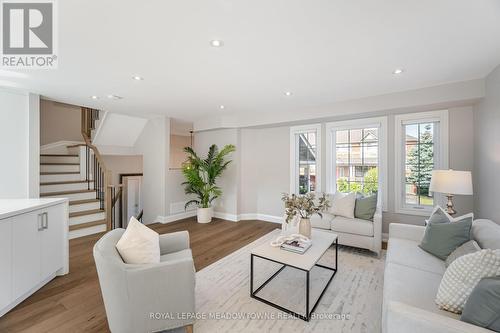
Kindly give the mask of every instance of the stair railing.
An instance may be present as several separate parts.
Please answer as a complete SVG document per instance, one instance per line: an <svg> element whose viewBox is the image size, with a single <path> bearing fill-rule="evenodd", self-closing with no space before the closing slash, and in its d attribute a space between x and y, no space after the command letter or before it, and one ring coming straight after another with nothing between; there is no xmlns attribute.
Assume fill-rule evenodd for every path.
<svg viewBox="0 0 500 333"><path fill-rule="evenodd" d="M89 190L94 188L96 195L96 199L98 199L100 204L100 209L105 210L106 218L107 230L112 230L112 224L111 212L112 210L111 196L108 188L110 184L111 172L107 169L103 160L97 148L92 143L91 138L92 130L95 129L95 123L99 118L99 110L82 107L81 110L82 121L81 126L81 131L86 148L86 178ZM91 189L91 183L93 184Z"/></svg>
<svg viewBox="0 0 500 333"><path fill-rule="evenodd" d="M108 187L110 191L111 195L111 225L112 229L119 227L123 227L122 214L122 202L123 184L117 185L109 185ZM117 222L117 214L116 209L118 206L118 225Z"/></svg>

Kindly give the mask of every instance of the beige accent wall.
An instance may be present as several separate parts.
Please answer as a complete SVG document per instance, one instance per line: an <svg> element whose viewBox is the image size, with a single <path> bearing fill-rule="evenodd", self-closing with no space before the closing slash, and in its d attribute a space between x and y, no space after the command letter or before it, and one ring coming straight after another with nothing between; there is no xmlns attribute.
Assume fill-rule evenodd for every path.
<svg viewBox="0 0 500 333"><path fill-rule="evenodd" d="M43 145L60 141L83 141L81 133L81 118L80 107L66 104L59 103L42 99L40 102L40 144Z"/></svg>
<svg viewBox="0 0 500 333"><path fill-rule="evenodd" d="M185 161L187 157L186 153L183 151L184 147L191 146L191 137L187 136L171 134L170 137L170 169L180 169Z"/></svg>
<svg viewBox="0 0 500 333"><path fill-rule="evenodd" d="M119 185L119 175L123 173L143 173L143 159L142 155L102 155L106 168L112 172L111 184L115 185Z"/></svg>

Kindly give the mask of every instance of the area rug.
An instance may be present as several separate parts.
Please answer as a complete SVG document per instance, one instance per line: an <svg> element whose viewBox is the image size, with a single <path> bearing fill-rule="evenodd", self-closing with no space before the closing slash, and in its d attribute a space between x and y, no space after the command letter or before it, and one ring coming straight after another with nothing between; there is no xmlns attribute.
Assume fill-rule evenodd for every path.
<svg viewBox="0 0 500 333"><path fill-rule="evenodd" d="M279 230L275 230L196 273L196 308L198 318L194 326L194 332L323 332L381 332L382 297L384 260L385 252L380 259L368 251L347 247L339 246L338 271L315 310L314 316L309 323L290 316L281 311L250 297L249 293L250 255L251 249L263 243L268 242L279 235ZM303 312L305 299L305 272L286 268L262 290L259 296L284 305L298 312ZM255 285L259 285L275 272L280 266L276 264L262 261L254 261ZM311 298L315 298L323 288L330 273L320 268L315 268L311 273ZM321 260L324 265L333 265L334 252L332 248Z"/></svg>

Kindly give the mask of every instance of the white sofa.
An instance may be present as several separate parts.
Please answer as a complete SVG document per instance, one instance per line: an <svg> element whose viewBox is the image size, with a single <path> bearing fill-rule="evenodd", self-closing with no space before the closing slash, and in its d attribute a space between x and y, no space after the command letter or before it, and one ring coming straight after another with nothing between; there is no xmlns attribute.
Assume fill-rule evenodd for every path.
<svg viewBox="0 0 500 333"><path fill-rule="evenodd" d="M390 225L388 246L384 276L383 309L382 327L384 333L397 333L401 332L410 333L430 332L441 333L482 333L491 331L459 320L460 316L440 309L434 303L441 280L446 268L444 261L424 251L418 247L425 232L426 227L393 223ZM471 235L479 244L483 248L495 248L500 247L500 226L489 220L476 220L473 225Z"/></svg>
<svg viewBox="0 0 500 333"><path fill-rule="evenodd" d="M381 196L379 193L376 211L372 221L355 218L348 218L340 216L335 216L328 213L324 213L322 218L317 215L311 216L311 224L313 228L331 231L338 235L338 240L339 244L366 249L374 252L380 256L382 240L382 213Z"/></svg>

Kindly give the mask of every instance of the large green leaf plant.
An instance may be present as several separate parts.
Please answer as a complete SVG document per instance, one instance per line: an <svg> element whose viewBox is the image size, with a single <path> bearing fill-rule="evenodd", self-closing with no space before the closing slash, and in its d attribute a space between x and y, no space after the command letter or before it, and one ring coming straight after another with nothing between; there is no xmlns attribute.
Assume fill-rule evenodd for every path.
<svg viewBox="0 0 500 333"><path fill-rule="evenodd" d="M201 208L209 208L214 200L222 195L222 190L216 185L216 181L232 161L225 159L227 155L235 151L236 147L231 144L224 146L220 152L216 144L210 146L206 159L201 159L191 147L185 147L184 150L188 156L187 161L183 164L182 171L186 181L181 184L185 187L185 194L190 195L194 195L197 197L189 201L185 204L185 210L191 205L195 205Z"/></svg>

